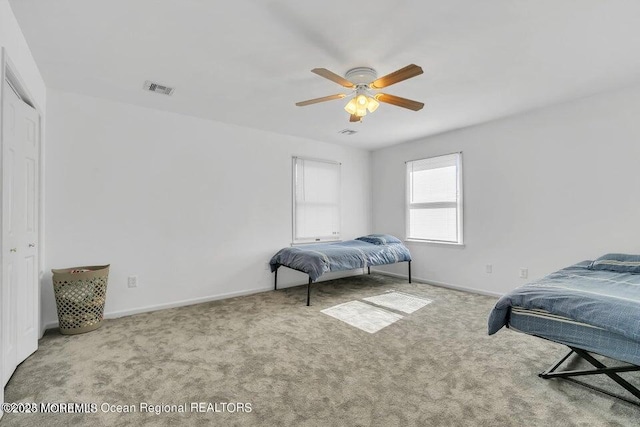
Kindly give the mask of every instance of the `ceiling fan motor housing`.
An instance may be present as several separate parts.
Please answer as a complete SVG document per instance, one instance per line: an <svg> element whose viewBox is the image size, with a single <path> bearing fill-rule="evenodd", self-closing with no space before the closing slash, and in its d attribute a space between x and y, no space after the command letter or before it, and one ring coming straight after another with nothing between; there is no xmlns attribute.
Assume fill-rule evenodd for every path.
<svg viewBox="0 0 640 427"><path fill-rule="evenodd" d="M367 67L359 67L348 70L345 75L345 78L357 86L367 86L377 78L377 74L375 70L371 68Z"/></svg>

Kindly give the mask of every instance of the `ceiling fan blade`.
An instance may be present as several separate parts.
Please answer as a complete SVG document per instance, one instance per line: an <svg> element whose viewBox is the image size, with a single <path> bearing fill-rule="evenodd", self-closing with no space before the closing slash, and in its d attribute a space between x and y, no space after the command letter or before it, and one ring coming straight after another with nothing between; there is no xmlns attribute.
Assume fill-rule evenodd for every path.
<svg viewBox="0 0 640 427"><path fill-rule="evenodd" d="M336 95L332 95L319 98L312 99L304 101L298 102L294 105L299 106L305 106L313 104L332 100L345 98L344 97L347 95L343 94L334 94Z"/></svg>
<svg viewBox="0 0 640 427"><path fill-rule="evenodd" d="M387 94L379 93L375 95L375 99L381 102L390 104L415 111L421 110L424 106L424 103L419 102L404 98Z"/></svg>
<svg viewBox="0 0 640 427"><path fill-rule="evenodd" d="M353 114L351 115L350 116L350 120L348 121L353 122L359 122L361 121L361 117L357 116Z"/></svg>
<svg viewBox="0 0 640 427"><path fill-rule="evenodd" d="M348 88L355 88L355 84L336 74L324 68L315 68L310 71L320 76L330 80L338 84Z"/></svg>
<svg viewBox="0 0 640 427"><path fill-rule="evenodd" d="M375 89L379 89L387 87L391 85L405 80L419 75L423 73L423 69L415 64L411 64L407 66L389 74L377 79L370 84L371 88Z"/></svg>

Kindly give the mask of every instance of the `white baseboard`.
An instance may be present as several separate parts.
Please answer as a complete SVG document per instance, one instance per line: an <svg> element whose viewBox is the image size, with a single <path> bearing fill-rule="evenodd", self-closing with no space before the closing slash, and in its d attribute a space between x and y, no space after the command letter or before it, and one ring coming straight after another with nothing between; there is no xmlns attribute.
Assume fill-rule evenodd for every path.
<svg viewBox="0 0 640 427"><path fill-rule="evenodd" d="M465 292L478 294L482 295L496 297L500 297L504 295L502 293L480 289L466 287L433 280L416 277L412 275L412 281L416 281L422 283L429 284L437 286ZM380 274L409 280L408 279L408 275L404 274L400 274L379 270L372 270L372 271Z"/></svg>
<svg viewBox="0 0 640 427"><path fill-rule="evenodd" d="M161 304L146 306L133 309L108 312L105 312L104 317L106 319L113 319L125 316L161 310L166 309L186 306L224 299L247 295L274 290L272 286L257 288L248 290L233 292L202 297ZM42 331L58 327L60 323L56 322L51 322L44 325Z"/></svg>

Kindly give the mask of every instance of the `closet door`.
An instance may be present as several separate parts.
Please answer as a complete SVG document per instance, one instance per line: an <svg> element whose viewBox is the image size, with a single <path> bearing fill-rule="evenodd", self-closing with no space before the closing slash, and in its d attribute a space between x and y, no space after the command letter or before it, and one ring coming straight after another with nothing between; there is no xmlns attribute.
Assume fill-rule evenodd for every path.
<svg viewBox="0 0 640 427"><path fill-rule="evenodd" d="M37 349L39 308L39 261L38 257L39 193L39 116L36 110L24 102L8 82L3 81L2 172L2 266L2 285L0 291L2 326L1 334L2 380L5 385L19 364Z"/></svg>
<svg viewBox="0 0 640 427"><path fill-rule="evenodd" d="M24 184L24 148L20 141L20 135L19 117L21 113L21 100L8 83L4 80L3 95L2 188L2 337L2 355L3 361L2 378L4 386L12 375L18 363L17 354L17 320L18 306L17 291L19 279L20 257L24 239L21 235L23 228Z"/></svg>
<svg viewBox="0 0 640 427"><path fill-rule="evenodd" d="M18 253L19 263L18 270L19 282L17 288L17 359L18 363L24 360L37 349L38 335L39 303L39 259L38 255L39 247L38 237L39 227L39 164L40 157L39 148L39 116L36 110L22 101L20 105L21 112L17 119L19 142L22 146L22 170L24 178L21 182L22 186L22 200L23 208L20 209L22 217L18 223L21 228L19 241L20 247Z"/></svg>

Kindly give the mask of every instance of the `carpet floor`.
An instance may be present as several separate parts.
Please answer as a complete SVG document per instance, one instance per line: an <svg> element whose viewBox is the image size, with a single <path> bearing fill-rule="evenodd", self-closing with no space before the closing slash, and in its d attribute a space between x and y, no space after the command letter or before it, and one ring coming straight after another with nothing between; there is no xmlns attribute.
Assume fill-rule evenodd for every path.
<svg viewBox="0 0 640 427"><path fill-rule="evenodd" d="M63 336L55 330L48 331L39 344L39 350L20 365L5 389L5 402L55 403L45 408L50 411L69 409L57 403L94 403L95 413L57 413L5 414L0 422L3 426L112 426L116 425L155 426L194 425L287 426L638 426L640 408L569 382L539 379L537 375L567 351L559 345L505 329L492 337L486 333L487 315L497 299L374 274L367 276L356 276L312 285L312 307L305 307L306 286L107 320L100 329L83 335ZM434 301L403 318L376 333L367 333L320 312L335 305L381 294L392 289ZM635 384L640 384L639 373L621 374ZM134 413L120 413L116 410L133 409Z"/></svg>

